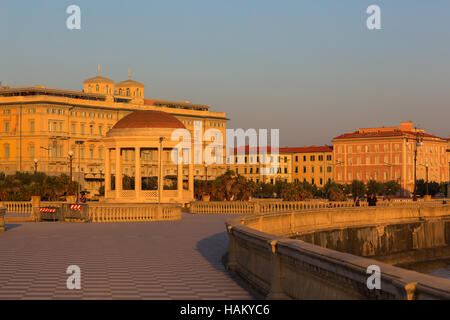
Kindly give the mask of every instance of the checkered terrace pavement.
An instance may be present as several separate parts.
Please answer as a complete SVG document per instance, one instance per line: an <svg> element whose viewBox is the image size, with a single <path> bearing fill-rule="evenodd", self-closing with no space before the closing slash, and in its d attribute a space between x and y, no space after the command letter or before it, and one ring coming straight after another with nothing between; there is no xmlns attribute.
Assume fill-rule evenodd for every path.
<svg viewBox="0 0 450 320"><path fill-rule="evenodd" d="M99 223L73 223L51 222L6 224L7 231L0 234L0 299L248 299L252 299L251 294L237 284L231 275L226 272L221 260L228 247L228 237L225 231L225 220L231 216L183 214L183 220L171 222ZM65 282L69 276L66 272L68 265L78 265L81 270L81 290L68 290Z"/></svg>

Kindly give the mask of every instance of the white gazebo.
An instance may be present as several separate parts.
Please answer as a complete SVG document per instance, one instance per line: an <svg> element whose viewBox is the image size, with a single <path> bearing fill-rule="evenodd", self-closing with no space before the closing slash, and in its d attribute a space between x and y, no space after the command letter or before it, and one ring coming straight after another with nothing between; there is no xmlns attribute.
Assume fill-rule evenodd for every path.
<svg viewBox="0 0 450 320"><path fill-rule="evenodd" d="M194 199L194 184L191 148L177 150L178 141L171 141L172 132L177 129L185 129L185 127L178 119L167 113L159 111L136 111L126 116L116 123L112 129L107 133L104 139L106 152L105 157L105 201L112 202L127 202L134 203L138 202L171 203L188 203Z"/></svg>

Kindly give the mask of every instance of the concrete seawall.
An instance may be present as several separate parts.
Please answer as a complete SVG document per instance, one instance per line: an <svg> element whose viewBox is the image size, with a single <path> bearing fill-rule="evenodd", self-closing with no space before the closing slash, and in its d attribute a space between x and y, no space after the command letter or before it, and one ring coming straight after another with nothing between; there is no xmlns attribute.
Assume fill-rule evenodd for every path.
<svg viewBox="0 0 450 320"><path fill-rule="evenodd" d="M450 205L435 205L427 206L413 205L403 207L349 208L323 209L288 213L268 214L228 220L227 227L230 240L228 269L238 274L253 287L269 299L450 299L450 280L437 278L416 272L396 267L374 260L325 248L298 240L293 240L288 238L296 235L318 231L352 227L373 226L415 222L426 220L441 220L450 218ZM381 268L381 290L369 290L366 285L368 277L367 266L376 265Z"/></svg>

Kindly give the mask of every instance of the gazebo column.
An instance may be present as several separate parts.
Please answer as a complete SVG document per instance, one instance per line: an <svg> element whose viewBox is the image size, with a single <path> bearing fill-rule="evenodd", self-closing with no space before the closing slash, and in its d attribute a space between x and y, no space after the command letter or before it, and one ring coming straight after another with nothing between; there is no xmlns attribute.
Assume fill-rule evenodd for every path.
<svg viewBox="0 0 450 320"><path fill-rule="evenodd" d="M136 199L139 200L140 200L141 188L142 188L141 183L142 179L141 178L141 164L140 147L135 147L135 183Z"/></svg>
<svg viewBox="0 0 450 320"><path fill-rule="evenodd" d="M188 176L189 190L191 198L192 200L194 197L194 184L193 163L194 159L193 156L192 147L190 151L189 149L189 157L190 159L188 167Z"/></svg>
<svg viewBox="0 0 450 320"><path fill-rule="evenodd" d="M182 149L177 149L177 191L178 199L181 201L183 198L183 168L182 153Z"/></svg>
<svg viewBox="0 0 450 320"><path fill-rule="evenodd" d="M122 177L121 158L121 149L120 147L116 147L116 166L115 183L116 199L118 199L120 198L120 194L122 190Z"/></svg>
<svg viewBox="0 0 450 320"><path fill-rule="evenodd" d="M109 195L109 193L111 189L111 174L110 148L106 148L105 163L105 179L104 192L105 200Z"/></svg>

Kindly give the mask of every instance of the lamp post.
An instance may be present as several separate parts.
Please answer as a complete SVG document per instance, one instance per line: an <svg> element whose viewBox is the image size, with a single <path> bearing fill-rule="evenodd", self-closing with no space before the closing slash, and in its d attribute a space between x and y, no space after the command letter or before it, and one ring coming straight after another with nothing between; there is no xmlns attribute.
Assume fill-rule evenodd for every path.
<svg viewBox="0 0 450 320"><path fill-rule="evenodd" d="M77 140L76 142L75 140L75 144L79 145L79 156L78 175L79 179L77 189L77 201L76 201L78 204L79 200L80 189L81 181L81 147L84 143L84 141Z"/></svg>
<svg viewBox="0 0 450 320"><path fill-rule="evenodd" d="M416 197L417 187L417 159L418 147L422 146L423 144L423 133L419 132L416 130L412 139L414 142L414 186L413 197L413 201L417 201L417 195ZM406 145L409 145L409 139L407 136L406 141Z"/></svg>
<svg viewBox="0 0 450 320"><path fill-rule="evenodd" d="M36 175L37 171L38 163L38 159L36 158L34 158L34 172Z"/></svg>
<svg viewBox="0 0 450 320"><path fill-rule="evenodd" d="M68 153L69 157L69 192L71 192L72 188L72 179L73 173L72 169L73 167L72 165L73 161L73 157L74 153L71 149Z"/></svg>
<svg viewBox="0 0 450 320"><path fill-rule="evenodd" d="M204 168L205 166L205 180L207 183L208 179L208 170L207 172L208 168L208 164L205 164Z"/></svg>
<svg viewBox="0 0 450 320"><path fill-rule="evenodd" d="M102 170L103 172L102 168L99 168L100 176L100 190L103 186L103 181L102 177L103 175Z"/></svg>

